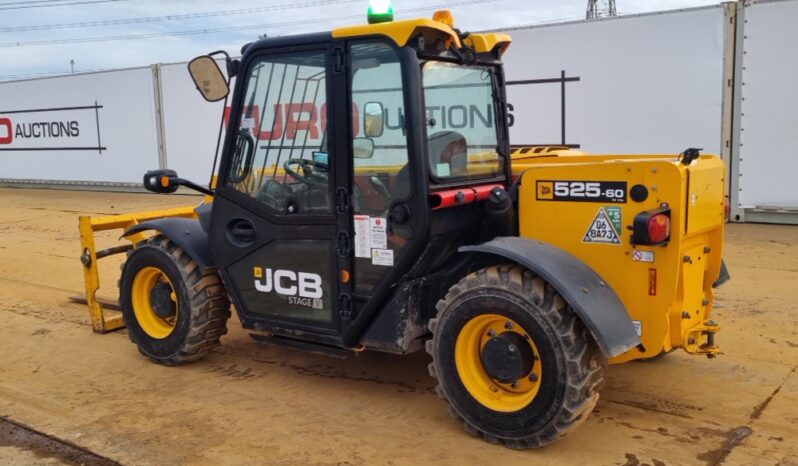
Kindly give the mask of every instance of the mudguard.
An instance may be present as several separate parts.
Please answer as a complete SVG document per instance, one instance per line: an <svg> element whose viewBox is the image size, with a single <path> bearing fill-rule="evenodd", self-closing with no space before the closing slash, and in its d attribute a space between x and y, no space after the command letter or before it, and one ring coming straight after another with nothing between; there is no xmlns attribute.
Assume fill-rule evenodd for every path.
<svg viewBox="0 0 798 466"><path fill-rule="evenodd" d="M183 218L165 218L144 222L136 225L126 230L121 238L137 233L150 230L155 230L167 237L182 249L202 267L214 267L214 262L210 253L207 234L202 228L199 221L193 219Z"/></svg>
<svg viewBox="0 0 798 466"><path fill-rule="evenodd" d="M568 302L591 333L604 355L609 358L619 355L640 344L640 339L625 307L612 288L591 268L572 254L549 244L532 239L516 237L500 237L479 245L459 247L459 252L484 253L502 257L526 267L546 280Z"/></svg>

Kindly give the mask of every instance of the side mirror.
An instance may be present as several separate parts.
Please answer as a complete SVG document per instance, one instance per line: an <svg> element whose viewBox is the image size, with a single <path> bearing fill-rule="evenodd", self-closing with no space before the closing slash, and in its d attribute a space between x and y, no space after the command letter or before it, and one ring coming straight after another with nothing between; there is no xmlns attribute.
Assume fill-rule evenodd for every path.
<svg viewBox="0 0 798 466"><path fill-rule="evenodd" d="M188 65L189 72L197 88L203 97L210 102L216 102L225 98L229 92L229 86L227 81L215 60L206 54L195 58Z"/></svg>
<svg viewBox="0 0 798 466"><path fill-rule="evenodd" d="M364 133L366 137L373 138L382 136L384 129L384 112L383 105L379 102L367 102L364 107Z"/></svg>
<svg viewBox="0 0 798 466"><path fill-rule="evenodd" d="M143 184L146 190L160 194L170 194L176 192L180 186L183 186L209 196L214 196L213 190L204 187L190 181L178 177L176 171L169 169L160 169L149 171L143 176Z"/></svg>
<svg viewBox="0 0 798 466"><path fill-rule="evenodd" d="M369 138L354 138L353 143L353 157L360 159L367 159L373 157L375 145L373 140Z"/></svg>
<svg viewBox="0 0 798 466"><path fill-rule="evenodd" d="M168 194L176 192L179 186L179 185L173 181L178 178L176 171L168 169L162 169L149 171L143 176L143 184L146 190L156 193L163 194Z"/></svg>

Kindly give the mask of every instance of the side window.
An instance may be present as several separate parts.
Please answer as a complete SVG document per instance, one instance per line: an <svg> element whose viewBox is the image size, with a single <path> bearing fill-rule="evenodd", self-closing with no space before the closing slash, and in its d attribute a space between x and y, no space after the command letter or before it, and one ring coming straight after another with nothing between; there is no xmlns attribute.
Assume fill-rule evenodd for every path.
<svg viewBox="0 0 798 466"><path fill-rule="evenodd" d="M403 91L400 59L393 48L385 44L372 42L352 45L350 49L352 75L351 84L353 115L353 164L354 168L353 193L355 244L355 272L354 281L357 293L368 294L395 262L399 260L411 235L405 226L388 222L391 207L411 196L411 180L408 162L408 151L404 118Z"/></svg>
<svg viewBox="0 0 798 466"><path fill-rule="evenodd" d="M422 67L425 104L427 109L429 168L434 181L439 182L463 181L481 178L492 178L503 175L503 160L500 155L494 91L493 76L490 69L477 66L454 65L450 63L429 61Z"/></svg>
<svg viewBox="0 0 798 466"><path fill-rule="evenodd" d="M330 191L330 157L326 142L326 54L322 52L306 52L264 57L250 67L234 152L227 176L227 186L253 197L278 214L322 214L331 212Z"/></svg>

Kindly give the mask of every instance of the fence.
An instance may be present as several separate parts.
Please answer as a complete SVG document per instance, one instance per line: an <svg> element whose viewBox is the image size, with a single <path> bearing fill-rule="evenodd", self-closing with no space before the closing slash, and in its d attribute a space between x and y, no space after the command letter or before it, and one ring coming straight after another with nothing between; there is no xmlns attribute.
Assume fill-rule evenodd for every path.
<svg viewBox="0 0 798 466"><path fill-rule="evenodd" d="M798 15L798 0L745 1L706 7L513 29L513 43L505 56L512 145L563 144L593 153L677 153L691 146L722 156L730 168L729 185L733 220L798 223L798 192L791 189L790 175L798 170L792 151L798 144L798 96L791 83L798 70L798 32L791 23ZM0 184L112 189L138 189L145 170L169 166L187 178L205 182L209 179L223 103L207 104L196 91L183 62L141 68L0 83Z"/></svg>

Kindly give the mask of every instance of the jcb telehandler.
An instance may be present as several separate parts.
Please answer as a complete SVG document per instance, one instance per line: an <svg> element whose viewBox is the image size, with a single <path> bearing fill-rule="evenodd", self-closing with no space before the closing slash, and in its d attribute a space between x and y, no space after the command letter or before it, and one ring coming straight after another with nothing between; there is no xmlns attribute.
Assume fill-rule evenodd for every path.
<svg viewBox="0 0 798 466"><path fill-rule="evenodd" d="M679 347L693 354L715 355L718 326L709 319L715 282L721 280L724 218L724 166L718 158L690 149L679 155L591 155L552 146L510 149L502 56L512 41L506 34L467 34L456 29L449 11L437 11L432 19L392 21L392 11L372 9L368 24L328 32L261 39L243 47L241 60L226 57L227 79L211 55L195 58L188 69L201 94L209 101L226 100L232 76L235 81L218 170L208 189L180 178L172 170L155 170L143 176L147 190L169 194L182 185L207 194L198 207L80 220L87 298L98 333L124 325L140 352L159 364L176 365L200 359L220 343L233 303L241 323L256 340L338 355L370 350L407 354L424 348L433 357L428 371L439 383L437 391L469 433L514 448L536 448L555 441L583 422L596 404L607 364L654 357ZM126 250L127 254L119 282L121 318L107 317L95 296L98 286L97 259ZM95 251L93 232L122 227L130 245Z"/></svg>

